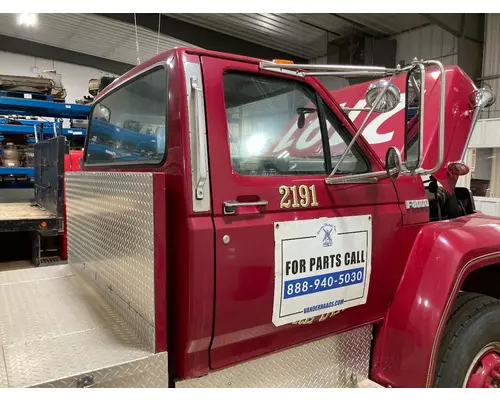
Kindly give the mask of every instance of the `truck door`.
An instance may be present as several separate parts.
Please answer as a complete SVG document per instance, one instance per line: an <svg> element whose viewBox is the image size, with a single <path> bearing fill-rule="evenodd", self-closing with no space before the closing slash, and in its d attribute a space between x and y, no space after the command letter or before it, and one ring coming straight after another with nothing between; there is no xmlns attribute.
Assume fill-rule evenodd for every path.
<svg viewBox="0 0 500 400"><path fill-rule="evenodd" d="M259 65L202 56L204 78L210 173L215 229L215 323L211 354L211 368L218 368L330 334L382 320L401 275L402 221L394 185L387 179L372 183L326 185L325 179L354 133L334 105L320 86L313 79L301 80L260 71ZM338 174L356 174L383 169L363 142L355 145L340 167Z"/></svg>

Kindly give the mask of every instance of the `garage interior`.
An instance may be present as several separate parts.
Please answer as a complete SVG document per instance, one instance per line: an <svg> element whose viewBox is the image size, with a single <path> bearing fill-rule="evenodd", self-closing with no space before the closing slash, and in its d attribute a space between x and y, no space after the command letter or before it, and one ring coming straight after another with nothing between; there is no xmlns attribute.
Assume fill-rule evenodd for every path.
<svg viewBox="0 0 500 400"><path fill-rule="evenodd" d="M193 47L254 57L267 60L288 59L298 63L327 64L343 64L393 67L410 63L414 58L439 60L445 65L459 65L479 86L486 85L496 93L499 89L498 77L500 70L496 41L500 22L498 14L250 14L36 14L36 24L20 23L20 15L3 13L0 17L0 75L35 76L44 70L55 70L62 76L67 102L81 101L88 96L88 80L105 76L116 77L160 52L177 47ZM497 137L500 109L498 103L483 113L469 147L467 162L473 166L470 174L460 178L461 185L472 188L478 209L493 215L500 215L500 181L495 172L494 156L500 143ZM0 199L8 202L8 197L31 196L31 190L0 190ZM325 76L322 80L330 91L353 83ZM18 257L19 250L6 245L5 257L11 259ZM25 240L16 240L16 244L30 242Z"/></svg>
<svg viewBox="0 0 500 400"><path fill-rule="evenodd" d="M74 288L74 278L63 265L68 260L64 197L64 172L80 170L93 100L100 91L131 69L168 50L186 47L227 53L270 61L274 60L319 66L327 64L393 68L408 66L414 60L437 60L445 66L459 66L479 88L486 88L500 99L500 14L456 14L270 13L171 13L18 14L0 13L0 96L9 100L0 105L0 218L9 219L8 223L0 223L0 272L20 273L0 282L0 287L23 281L22 271L46 267L51 273L39 280L53 280L53 288L62 292L59 300L50 297L50 291L43 292L45 301L30 303L27 315L21 322L28 332L19 335L0 324L0 362L15 353L14 343L26 342L32 347L24 354L12 356L19 365L5 367L5 376L0 366L0 388L9 386L24 387L32 385L28 375L37 376L36 386L89 387L112 370L100 357L112 359L130 343L141 348L122 357L119 363L133 362L130 367L137 370L141 361L148 360L162 373L168 374L167 359L157 356L168 343L158 342L157 321L168 318L154 309L158 297L140 300L154 290L153 276L146 283L132 273L124 273L123 282L112 281L108 286L115 302L122 296L121 290L130 289L134 298L116 313L99 300L87 308L85 289ZM481 112L464 157L470 171L458 178L458 184L472 191L476 209L487 215L500 217L500 100ZM58 319L70 316L72 328L82 336L78 357L89 357L85 375L77 362L51 369L50 362L61 363L60 357L48 357L40 369L32 363L24 375L15 373L29 363L24 357L45 352L57 353L58 347L69 354L75 349L68 343L33 344L47 339L40 327L50 324L50 335L58 335ZM35 94L26 94L19 83L12 84L9 77L46 79L52 82L51 92L40 94L40 99L52 103L47 109L35 108ZM329 91L339 90L368 79L321 75L320 80ZM363 346L368 333L360 327L355 340L343 335L335 342ZM132 325L146 321L139 336L129 329L120 340L115 340L126 321ZM188 351L196 353L196 346L211 346L214 339L200 333ZM203 357L196 354L186 362L186 368L202 371ZM59 302L68 301L67 307L62 305L43 321L37 314ZM154 218L145 212L134 215L130 225L146 220L153 226ZM69 193L73 202L84 208L85 193ZM229 329L218 345L227 345L238 336ZM153 253L144 251L136 256L152 263L158 262ZM143 244L150 249L160 232L154 231ZM492 373L494 385L500 383L500 364ZM113 185L105 179L94 184L93 190ZM260 273L259 265L248 270L249 280ZM98 343L88 355L84 350L84 343ZM153 180L133 182L138 186L157 185ZM227 296L243 302L245 296L232 293ZM255 331L241 329L237 335L252 335ZM38 293L38 281L30 282L34 294ZM201 307L199 297L185 301ZM0 315L9 315L7 299ZM362 384L356 381L353 386L371 386L369 378ZM60 137L44 147L33 145ZM86 236L107 234L89 229ZM68 300L70 292L79 298L73 304ZM252 329L267 331L270 327L263 324ZM80 319L73 316L80 308L84 310ZM259 354L249 343L248 354ZM232 243L227 235L220 239L227 245ZM134 236L129 231L123 238L132 241ZM192 329L206 329L204 321ZM43 213L33 207L34 202L42 206ZM38 324L30 331L30 318ZM119 248L126 252L127 245L122 241ZM274 343L270 338L266 345L272 350ZM47 216L58 215L57 223ZM496 271L487 277L500 278ZM112 385L126 385L121 379ZM209 327L210 334L215 336L215 328ZM222 361L215 369L227 366ZM106 317L112 324L101 323ZM259 368L269 368L255 361ZM420 298L421 308L427 300ZM186 282L193 277L181 276ZM177 383L169 381L170 388ZM204 279L214 279L207 274Z"/></svg>

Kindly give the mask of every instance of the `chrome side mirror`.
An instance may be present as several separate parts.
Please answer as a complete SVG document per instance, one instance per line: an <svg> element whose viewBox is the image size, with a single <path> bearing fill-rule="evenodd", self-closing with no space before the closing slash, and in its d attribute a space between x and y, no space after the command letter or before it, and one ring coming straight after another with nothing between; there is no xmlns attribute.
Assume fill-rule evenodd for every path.
<svg viewBox="0 0 500 400"><path fill-rule="evenodd" d="M387 80L380 80L371 84L368 88L365 95L365 99L370 108L374 107L374 111L382 113L391 111L399 104L401 96L399 88L395 85L391 83ZM385 92L379 102L375 104L378 97L385 89Z"/></svg>
<svg viewBox="0 0 500 400"><path fill-rule="evenodd" d="M487 88L481 88L472 92L469 98L471 104L475 107L480 107L485 108L489 107L494 104L496 100L496 96L494 92Z"/></svg>
<svg viewBox="0 0 500 400"><path fill-rule="evenodd" d="M401 173L402 167L402 163L400 151L395 147L391 147L386 151L385 163L385 167L388 178L394 181L398 179Z"/></svg>

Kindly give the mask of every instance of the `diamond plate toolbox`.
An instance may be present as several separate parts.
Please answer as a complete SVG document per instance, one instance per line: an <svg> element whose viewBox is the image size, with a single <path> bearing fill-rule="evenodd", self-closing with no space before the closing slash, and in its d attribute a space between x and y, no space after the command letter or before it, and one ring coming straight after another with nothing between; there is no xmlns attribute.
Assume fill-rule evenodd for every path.
<svg viewBox="0 0 500 400"><path fill-rule="evenodd" d="M212 373L200 378L177 382L175 387L186 388L219 387L224 388L294 388L298 387L329 388L337 388L354 387L368 377L369 371L370 352L372 337L372 326L367 326L312 342L247 362Z"/></svg>
<svg viewBox="0 0 500 400"><path fill-rule="evenodd" d="M0 359L0 388L13 387L168 387L168 354L164 352L155 354L149 351L146 344L107 300L95 292L95 285L91 285L74 274L70 265L63 264L34 269L5 271L0 272Z"/></svg>
<svg viewBox="0 0 500 400"><path fill-rule="evenodd" d="M153 174L149 173L76 172L66 174L67 221L68 241L68 260L75 274L92 281L99 293L111 303L125 320L136 330L147 344L150 351L155 352L154 254Z"/></svg>

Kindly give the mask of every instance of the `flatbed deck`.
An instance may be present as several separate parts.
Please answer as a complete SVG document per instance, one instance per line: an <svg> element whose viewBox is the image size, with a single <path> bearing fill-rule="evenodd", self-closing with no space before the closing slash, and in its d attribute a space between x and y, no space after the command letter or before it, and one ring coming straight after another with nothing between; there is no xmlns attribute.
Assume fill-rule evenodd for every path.
<svg viewBox="0 0 500 400"><path fill-rule="evenodd" d="M42 208L35 203L23 202L6 202L4 203L0 203L0 232L26 231L49 230L57 228L57 216L49 211Z"/></svg>
<svg viewBox="0 0 500 400"><path fill-rule="evenodd" d="M55 266L0 272L0 387L76 387L89 386L112 387L149 386L168 386L166 355L150 353L140 337L90 285L72 270L69 264Z"/></svg>

